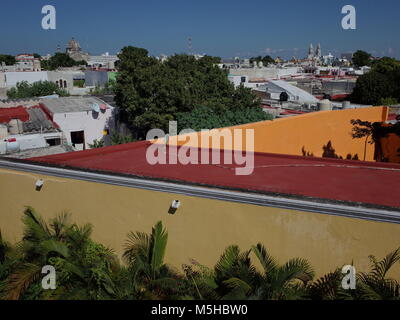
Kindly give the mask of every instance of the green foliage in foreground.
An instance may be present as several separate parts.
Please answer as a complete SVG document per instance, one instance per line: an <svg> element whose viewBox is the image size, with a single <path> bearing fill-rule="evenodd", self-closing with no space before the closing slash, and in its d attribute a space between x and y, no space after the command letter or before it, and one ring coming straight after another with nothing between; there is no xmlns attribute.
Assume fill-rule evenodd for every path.
<svg viewBox="0 0 400 320"><path fill-rule="evenodd" d="M24 230L22 240L14 246L5 241L0 234L0 298L5 299L155 299L266 299L270 300L303 299L321 300L348 299L361 300L400 299L400 282L387 276L390 269L400 261L400 249L393 251L380 261L370 255L372 267L370 273L358 273L357 278L357 285L355 290L344 290L341 286L342 275L340 268L314 281L314 270L306 259L294 258L280 264L262 244L257 244L245 251L234 245L227 247L213 268L208 268L193 260L190 265L182 265L182 271L177 270L165 263L164 258L167 250L168 234L161 222L157 222L149 234L141 232L129 232L125 245L121 263L112 250L96 242L91 239L92 226L88 224L81 226L70 222L70 215L64 212L47 223L30 207L26 207L23 217ZM57 285L55 290L44 290L41 286L41 270L44 265L51 265L55 267L57 275Z"/></svg>
<svg viewBox="0 0 400 320"><path fill-rule="evenodd" d="M7 91L7 95L9 99L18 99L36 97L45 96L54 94L58 94L60 96L68 96L69 94L64 90L59 88L55 83L47 81L40 81L30 84L26 81L22 81L17 83L16 87L14 87Z"/></svg>

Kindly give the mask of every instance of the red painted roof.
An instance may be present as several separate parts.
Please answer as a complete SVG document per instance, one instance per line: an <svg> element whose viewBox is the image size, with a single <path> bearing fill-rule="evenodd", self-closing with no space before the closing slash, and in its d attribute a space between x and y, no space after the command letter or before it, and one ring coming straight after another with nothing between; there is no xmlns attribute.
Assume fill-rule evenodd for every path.
<svg viewBox="0 0 400 320"><path fill-rule="evenodd" d="M14 119L18 119L24 122L29 120L29 115L28 113L23 106L17 106L19 107L5 108L0 108L0 123L8 123L10 120Z"/></svg>
<svg viewBox="0 0 400 320"><path fill-rule="evenodd" d="M252 174L247 176L237 176L233 169L236 165L184 165L180 164L170 165L149 165L146 159L146 152L149 142L145 141L129 144L29 159L33 161L61 166L67 166L91 170L96 170L127 174L158 179L183 182L266 193L276 193L369 204L396 207L400 207L400 164L394 164L306 157L272 154L256 153L254 157L254 170Z"/></svg>

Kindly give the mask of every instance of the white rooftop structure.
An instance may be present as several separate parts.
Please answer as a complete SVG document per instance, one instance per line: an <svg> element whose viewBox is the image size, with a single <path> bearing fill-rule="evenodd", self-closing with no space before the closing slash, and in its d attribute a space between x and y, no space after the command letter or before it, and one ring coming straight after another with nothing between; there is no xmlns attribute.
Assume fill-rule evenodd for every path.
<svg viewBox="0 0 400 320"><path fill-rule="evenodd" d="M43 103L49 111L51 111L53 114L58 113L67 113L76 112L93 111L92 106L95 104L106 104L107 108L113 108L107 104L103 101L95 97L61 97L59 98L53 98L43 99Z"/></svg>
<svg viewBox="0 0 400 320"><path fill-rule="evenodd" d="M289 97L289 101L292 101L300 103L317 103L319 100L309 93L293 85L292 85L285 81L281 80L271 80L265 85L266 91L270 94L272 99L276 99L279 100L281 92L286 92Z"/></svg>

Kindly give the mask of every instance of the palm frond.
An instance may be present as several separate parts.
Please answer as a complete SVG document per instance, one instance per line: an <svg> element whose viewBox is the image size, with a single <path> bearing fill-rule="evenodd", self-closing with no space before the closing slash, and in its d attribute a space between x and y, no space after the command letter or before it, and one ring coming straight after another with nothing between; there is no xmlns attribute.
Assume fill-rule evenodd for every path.
<svg viewBox="0 0 400 320"><path fill-rule="evenodd" d="M5 241L2 236L1 229L0 231L0 263L3 263L5 261L7 253L10 251L11 247L8 243L8 242Z"/></svg>
<svg viewBox="0 0 400 320"><path fill-rule="evenodd" d="M247 282L235 277L228 279L223 282L228 288L234 289L238 289L242 290L245 294L249 294L252 290L252 286L247 283Z"/></svg>
<svg viewBox="0 0 400 320"><path fill-rule="evenodd" d="M51 235L50 231L47 225L43 220L36 212L33 208L28 206L26 207L22 221L25 227L23 239L34 242L40 241L46 239L48 239Z"/></svg>
<svg viewBox="0 0 400 320"><path fill-rule="evenodd" d="M150 255L151 261L150 265L151 265L153 271L158 270L164 263L164 259L168 238L168 232L164 229L161 220L153 227L150 242Z"/></svg>
<svg viewBox="0 0 400 320"><path fill-rule="evenodd" d="M91 224L86 224L82 226L79 226L75 224L72 225L72 226L67 229L66 234L68 241L73 249L75 250L79 250L83 248L86 243L90 240L90 237L92 233L93 227Z"/></svg>
<svg viewBox="0 0 400 320"><path fill-rule="evenodd" d="M130 232L127 237L128 238L124 246L124 250L123 257L128 263L132 264L136 261L138 257L147 257L149 252L150 242L150 238L147 234L140 232Z"/></svg>
<svg viewBox="0 0 400 320"><path fill-rule="evenodd" d="M314 278L315 273L313 269L309 263L306 259L298 258L293 258L284 264L280 269L280 275L285 281L289 281L292 279L296 279L300 280L304 283L306 283Z"/></svg>
<svg viewBox="0 0 400 320"><path fill-rule="evenodd" d="M66 212L61 212L56 218L52 219L50 225L52 228L54 232L55 237L58 239L64 237L64 234L69 226L70 213Z"/></svg>
<svg viewBox="0 0 400 320"><path fill-rule="evenodd" d="M383 279L394 264L400 260L400 248L397 249L389 253L385 258L378 262L374 256L370 256L370 259L372 263L372 270L371 272L375 277Z"/></svg>
<svg viewBox="0 0 400 320"><path fill-rule="evenodd" d="M258 243L256 246L252 246L252 250L254 254L255 254L262 266L265 273L273 272L277 269L277 264L274 258L270 255L268 253L266 249L262 244Z"/></svg>
<svg viewBox="0 0 400 320"><path fill-rule="evenodd" d="M232 245L228 247L227 247L221 256L215 267L216 272L223 274L227 274L231 273L233 266L237 263L240 252L240 248L236 245Z"/></svg>
<svg viewBox="0 0 400 320"><path fill-rule="evenodd" d="M341 273L339 269L338 269L333 272L324 275L312 283L308 287L308 295L311 299L326 300L334 300L338 298L338 292L341 281Z"/></svg>
<svg viewBox="0 0 400 320"><path fill-rule="evenodd" d="M41 267L35 264L29 263L25 263L16 271L9 276L6 286L6 299L11 300L18 300L21 296L32 283L37 280L41 272Z"/></svg>
<svg viewBox="0 0 400 320"><path fill-rule="evenodd" d="M65 258L69 257L69 250L66 244L60 241L51 239L52 240L47 240L40 242L39 249L44 256L48 256L49 253L55 253Z"/></svg>

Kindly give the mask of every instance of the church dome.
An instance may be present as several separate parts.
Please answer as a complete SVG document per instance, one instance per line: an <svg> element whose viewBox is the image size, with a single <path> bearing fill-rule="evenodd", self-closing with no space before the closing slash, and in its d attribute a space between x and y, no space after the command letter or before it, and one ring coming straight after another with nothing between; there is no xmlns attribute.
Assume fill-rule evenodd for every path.
<svg viewBox="0 0 400 320"><path fill-rule="evenodd" d="M67 49L74 51L78 51L80 50L80 46L78 42L73 38L68 42L67 47Z"/></svg>

